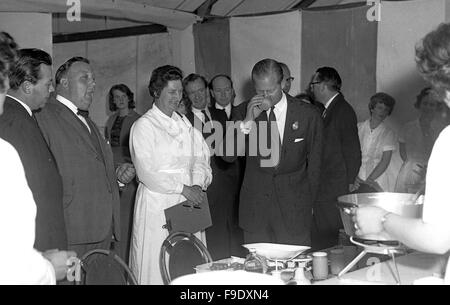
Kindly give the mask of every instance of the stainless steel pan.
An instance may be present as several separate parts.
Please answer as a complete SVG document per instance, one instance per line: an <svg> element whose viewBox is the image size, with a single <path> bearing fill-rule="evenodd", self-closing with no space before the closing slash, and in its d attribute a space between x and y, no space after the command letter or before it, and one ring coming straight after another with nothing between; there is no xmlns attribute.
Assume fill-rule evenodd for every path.
<svg viewBox="0 0 450 305"><path fill-rule="evenodd" d="M381 241L393 241L394 239L386 233L372 235L356 236L355 231L354 223L351 218L350 212L353 207L370 205L377 206L386 210L387 211L406 217L415 218L420 218L422 215L422 203L418 202L416 194L398 193L381 192L379 193L365 193L345 195L338 197L338 205L345 231L347 235L363 239Z"/></svg>

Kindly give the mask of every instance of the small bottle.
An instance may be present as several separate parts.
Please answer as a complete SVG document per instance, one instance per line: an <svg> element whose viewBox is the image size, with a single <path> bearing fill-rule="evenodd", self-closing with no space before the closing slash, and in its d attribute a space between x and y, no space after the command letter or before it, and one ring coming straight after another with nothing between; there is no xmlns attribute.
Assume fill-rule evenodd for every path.
<svg viewBox="0 0 450 305"><path fill-rule="evenodd" d="M256 250L254 249L250 249L249 251L250 253L248 254L244 263L244 270L250 272L263 273L267 273L267 264L266 260L262 257L256 254Z"/></svg>

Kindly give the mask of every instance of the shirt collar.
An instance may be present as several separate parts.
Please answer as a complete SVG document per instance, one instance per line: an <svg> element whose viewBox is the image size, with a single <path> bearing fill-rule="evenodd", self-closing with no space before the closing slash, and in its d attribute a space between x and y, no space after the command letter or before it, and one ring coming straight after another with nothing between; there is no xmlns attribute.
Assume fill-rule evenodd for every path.
<svg viewBox="0 0 450 305"><path fill-rule="evenodd" d="M208 119L211 119L211 115L208 109L208 107L205 107L207 108L200 110L202 109L198 109L194 107L192 107L192 112L196 115L198 115L196 116L200 118L205 114L201 111L205 111L205 112L208 117ZM207 119L205 118L204 118L205 120Z"/></svg>
<svg viewBox="0 0 450 305"><path fill-rule="evenodd" d="M287 98L284 92L282 93L282 97L278 103L273 106L275 106L274 111L277 111L275 112L279 113L283 111L284 111L287 106Z"/></svg>
<svg viewBox="0 0 450 305"><path fill-rule="evenodd" d="M339 96L339 92L338 92L333 96L331 97L325 105L325 109L328 109L329 106L333 100L338 94Z"/></svg>
<svg viewBox="0 0 450 305"><path fill-rule="evenodd" d="M64 97L60 95L57 95L56 97L56 101L57 100L61 103L67 107L75 114L77 114L77 108L71 101Z"/></svg>
<svg viewBox="0 0 450 305"><path fill-rule="evenodd" d="M195 113L201 113L202 111L206 111L207 113L209 112L207 108L203 109L198 109L194 107L192 107L192 111Z"/></svg>
<svg viewBox="0 0 450 305"><path fill-rule="evenodd" d="M156 114L164 118L165 119L169 120L173 120L178 121L178 120L180 117L181 116L177 115L176 111L173 111L171 117L167 116L166 114L162 112L160 108L155 104L153 108L151 109L155 108L154 110Z"/></svg>
<svg viewBox="0 0 450 305"><path fill-rule="evenodd" d="M224 107L217 103L216 102L215 107L216 109L229 111L230 109L231 111L231 103L228 104Z"/></svg>
<svg viewBox="0 0 450 305"><path fill-rule="evenodd" d="M13 96L7 94L7 98L8 97L16 101L24 107L27 112L28 112L31 117L32 115L32 111L30 107L20 100Z"/></svg>

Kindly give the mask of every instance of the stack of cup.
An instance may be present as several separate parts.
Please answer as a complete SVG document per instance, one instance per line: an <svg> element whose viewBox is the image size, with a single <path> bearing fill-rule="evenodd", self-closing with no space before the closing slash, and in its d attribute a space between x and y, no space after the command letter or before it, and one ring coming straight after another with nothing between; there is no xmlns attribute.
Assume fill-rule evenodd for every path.
<svg viewBox="0 0 450 305"><path fill-rule="evenodd" d="M327 253L325 252L315 252L312 254L313 258L313 272L314 280L323 280L328 278L328 260Z"/></svg>
<svg viewBox="0 0 450 305"><path fill-rule="evenodd" d="M338 275L345 267L345 258L344 249L343 247L339 247L330 250L330 270L333 275Z"/></svg>

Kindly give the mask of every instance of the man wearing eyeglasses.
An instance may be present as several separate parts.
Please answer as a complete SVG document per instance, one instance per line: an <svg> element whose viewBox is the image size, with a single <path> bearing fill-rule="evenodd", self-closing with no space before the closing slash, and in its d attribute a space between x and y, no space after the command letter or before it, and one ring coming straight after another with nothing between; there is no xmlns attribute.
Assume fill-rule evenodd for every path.
<svg viewBox="0 0 450 305"><path fill-rule="evenodd" d="M292 82L294 79L295 78L291 76L291 73L288 67L285 63L281 62L279 62L280 67L281 66L283 73L282 88L285 94L289 93L291 86Z"/></svg>
<svg viewBox="0 0 450 305"><path fill-rule="evenodd" d="M361 153L357 127L357 118L352 106L347 102L340 91L342 82L338 73L333 67L321 67L314 74L309 85L310 91L313 95L315 100L321 103L325 106L322 116L324 129L323 140L322 162L319 189L313 210L312 249L322 249L337 245L339 230L343 226L336 205L338 196L347 194L353 190L352 185L361 165Z"/></svg>

